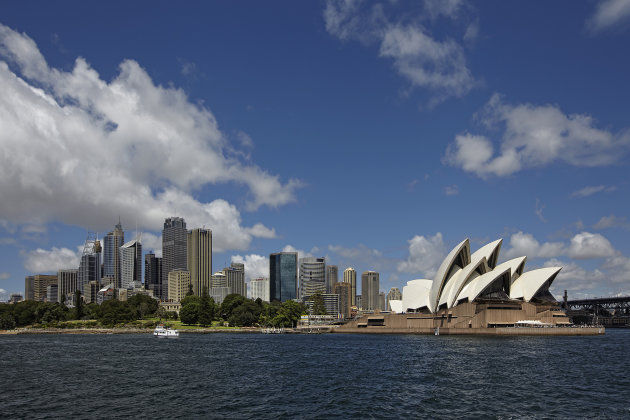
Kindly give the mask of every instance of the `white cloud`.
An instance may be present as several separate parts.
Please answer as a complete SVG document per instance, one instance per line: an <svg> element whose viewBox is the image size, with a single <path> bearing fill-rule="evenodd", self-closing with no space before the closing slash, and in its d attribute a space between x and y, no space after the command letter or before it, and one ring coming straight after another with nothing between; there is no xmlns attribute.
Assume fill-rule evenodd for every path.
<svg viewBox="0 0 630 420"><path fill-rule="evenodd" d="M362 2L351 0L332 0L327 2L323 15L327 31L341 40L358 40L368 45L375 43L379 45L379 56L393 60L394 68L415 87L428 88L438 93L438 97L434 98L433 103L437 102L449 96L463 96L472 88L475 82L467 65L463 47L453 39L438 40L432 37L428 29L417 21L425 16L419 15L411 22L404 22L402 18L387 18L388 4L369 3L369 7L362 7ZM434 19L441 15L453 19L460 9L462 1L425 1L425 13L429 18Z"/></svg>
<svg viewBox="0 0 630 420"><path fill-rule="evenodd" d="M617 26L626 22L630 19L630 0L603 0L598 3L597 8L593 16L586 22L586 26L593 32L599 32Z"/></svg>
<svg viewBox="0 0 630 420"><path fill-rule="evenodd" d="M567 254L572 258L577 259L582 259L605 258L614 256L616 252L608 239L599 234L594 234L587 232L583 232L576 235L571 239Z"/></svg>
<svg viewBox="0 0 630 420"><path fill-rule="evenodd" d="M428 237L417 235L408 241L409 247L409 254L406 261L400 262L397 267L398 272L411 273L418 273L429 279L433 277L443 259L446 255L446 249L442 235L439 231L432 237Z"/></svg>
<svg viewBox="0 0 630 420"><path fill-rule="evenodd" d="M583 114L566 115L557 106L551 105L535 106L530 104L510 105L504 103L500 95L495 93L479 116L487 127L495 129L498 124L504 129L497 153L491 140L484 136L466 133L457 135L454 142L447 147L443 162L485 178L492 176L507 176L527 168L543 166L559 161L576 166L604 166L619 162L627 152L630 144L630 132L626 131L616 134L595 127L595 122L591 116Z"/></svg>
<svg viewBox="0 0 630 420"><path fill-rule="evenodd" d="M539 219L544 223L546 223L547 222L543 215L543 211L545 206L541 203L539 199L537 198L534 212Z"/></svg>
<svg viewBox="0 0 630 420"><path fill-rule="evenodd" d="M612 214L609 216L603 216L592 228L599 230L610 228L617 228L630 229L630 223L626 217L622 217Z"/></svg>
<svg viewBox="0 0 630 420"><path fill-rule="evenodd" d="M162 235L158 236L152 233L148 232L142 232L142 245L144 254L150 252L148 251L153 251L156 257L162 257Z"/></svg>
<svg viewBox="0 0 630 420"><path fill-rule="evenodd" d="M569 298L584 297L593 297L592 293L588 292L603 286L606 280L606 274L602 271L598 269L592 270L587 270L573 262L566 262L555 258L545 262L542 267L562 267L562 269L550 287L550 291L557 296L562 295L564 290L571 292L579 292L578 296L574 293L569 293Z"/></svg>
<svg viewBox="0 0 630 420"><path fill-rule="evenodd" d="M521 231L512 235L509 242L510 248L502 254L508 259L524 256L530 258L548 258L560 256L566 253L565 245L560 242L546 242L542 244L533 237L532 235Z"/></svg>
<svg viewBox="0 0 630 420"><path fill-rule="evenodd" d="M297 252L298 254L298 261L300 258L315 257L314 252L317 252L317 248L311 249L310 253L309 251L300 250L289 244L283 247L282 252Z"/></svg>
<svg viewBox="0 0 630 420"><path fill-rule="evenodd" d="M11 276L11 274L7 272L0 272L0 280L6 280L10 278Z"/></svg>
<svg viewBox="0 0 630 420"><path fill-rule="evenodd" d="M269 258L261 255L253 254L243 256L239 255L235 255L231 257L231 262L236 263L243 263L245 270L245 276L248 282L252 279L258 278L262 277L269 278Z"/></svg>
<svg viewBox="0 0 630 420"><path fill-rule="evenodd" d="M0 301L4 302L8 301L9 297L10 297L8 292L4 289L1 289L0 287Z"/></svg>
<svg viewBox="0 0 630 420"><path fill-rule="evenodd" d="M75 251L67 248L60 248L54 247L50 250L45 250L41 248L22 254L25 256L24 266L29 272L37 274L39 273L56 272L60 269L71 268L78 268L79 266L81 253L78 249L82 249L82 246Z"/></svg>
<svg viewBox="0 0 630 420"><path fill-rule="evenodd" d="M601 185L597 186L587 186L579 190L573 192L570 196L573 197L585 197L601 192L611 192L616 190L616 186L610 186Z"/></svg>
<svg viewBox="0 0 630 420"><path fill-rule="evenodd" d="M262 206L276 207L293 201L300 182L294 179L282 184L280 178L252 164L243 162L220 130L213 114L204 106L192 103L181 89L156 85L138 63L132 60L123 61L115 78L107 83L83 58L77 58L72 72L50 68L33 40L0 24L0 59L0 85L4 88L0 99L0 144L4 152L0 156L0 188L3 192L0 212L9 223L28 224L34 221L43 226L52 220L102 231L110 228L106 221L119 214L125 220L137 220L141 229L160 230L165 217L175 214L184 217L190 226L208 226L214 230L218 249L246 249L253 236L270 237L273 230L258 224L251 228L241 226L240 214L236 207L221 199L206 203L195 197L195 192L208 185L230 182L246 186L248 193L247 209L254 210Z"/></svg>
<svg viewBox="0 0 630 420"><path fill-rule="evenodd" d="M453 184L455 185L447 186L444 189L444 194L448 196L451 196L456 195L459 193L459 189L457 185Z"/></svg>

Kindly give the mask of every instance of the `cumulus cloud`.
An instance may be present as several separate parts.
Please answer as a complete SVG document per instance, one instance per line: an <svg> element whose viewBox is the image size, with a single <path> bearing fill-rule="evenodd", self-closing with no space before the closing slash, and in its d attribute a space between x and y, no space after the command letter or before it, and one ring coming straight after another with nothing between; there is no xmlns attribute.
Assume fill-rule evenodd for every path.
<svg viewBox="0 0 630 420"><path fill-rule="evenodd" d="M439 232L432 237L428 236L417 235L408 241L409 249L409 254L406 260L401 262L397 265L398 272L411 273L418 273L427 278L433 278L439 266L446 254L446 247L443 240L442 234Z"/></svg>
<svg viewBox="0 0 630 420"><path fill-rule="evenodd" d="M162 256L162 235L158 236L152 233L148 232L143 232L141 240L142 242L143 252L146 253L153 251L157 258Z"/></svg>
<svg viewBox="0 0 630 420"><path fill-rule="evenodd" d="M323 15L327 31L341 40L358 40L367 45L378 44L380 56L392 60L394 68L415 87L427 88L438 93L438 97L434 98L434 103L450 96L463 96L473 87L475 81L467 65L463 47L451 37L440 40L435 39L420 21L427 18L434 19L440 16L455 18L464 3L456 0L444 1L425 1L424 12L416 16L414 20L406 21L401 17L388 17L388 9L391 4L371 3L365 5L362 1L348 0L332 0L327 2Z"/></svg>
<svg viewBox="0 0 630 420"><path fill-rule="evenodd" d="M594 234L587 232L583 232L576 235L571 239L567 254L572 258L577 259L584 259L605 258L614 256L616 252L608 239L599 234Z"/></svg>
<svg viewBox="0 0 630 420"><path fill-rule="evenodd" d="M616 186L597 185L599 186L587 186L579 190L573 192L570 196L573 197L587 197L594 194L601 192L611 192L616 190Z"/></svg>
<svg viewBox="0 0 630 420"><path fill-rule="evenodd" d="M261 255L253 254L243 256L241 255L235 255L231 257L231 262L236 263L243 263L245 270L245 276L248 282L253 279L262 277L269 278L269 258Z"/></svg>
<svg viewBox="0 0 630 420"><path fill-rule="evenodd" d="M52 220L99 230L109 229L107 222L115 214L127 220L137 220L141 229L159 230L165 217L176 214L184 217L189 226L212 226L219 249L246 249L253 236L270 237L273 230L259 224L251 228L241 226L240 212L235 207L222 199L206 203L195 197L196 192L209 185L229 182L245 186L247 193L247 210L254 210L262 206L276 207L293 201L300 182L294 178L284 183L276 176L255 165L243 161L221 131L213 114L206 107L191 102L180 88L156 85L142 67L134 60L123 60L113 81L106 81L82 58L77 58L71 72L50 68L31 38L0 24L0 84L3 88L0 97L0 188L3 192L0 209L4 219L11 223L28 224L37 221L41 226Z"/></svg>
<svg viewBox="0 0 630 420"><path fill-rule="evenodd" d="M494 142L485 136L466 133L457 135L454 142L447 147L443 162L483 178L511 175L524 169L543 166L559 161L575 166L605 166L619 162L627 153L630 143L630 132L626 130L616 134L597 128L592 117L585 114L565 115L556 105L547 105L537 106L529 104L511 105L505 103L500 95L494 94L479 116L484 125L491 129L502 129L502 135L496 151Z"/></svg>
<svg viewBox="0 0 630 420"><path fill-rule="evenodd" d="M60 269L71 268L78 268L80 260L82 245L75 250L64 248L53 247L50 251L40 248L23 254L24 258L24 266L29 272L38 274L39 273L56 272Z"/></svg>
<svg viewBox="0 0 630 420"><path fill-rule="evenodd" d="M613 214L609 216L603 216L592 228L599 230L610 228L617 228L630 229L630 223L627 218L622 216L617 216Z"/></svg>
<svg viewBox="0 0 630 420"><path fill-rule="evenodd" d="M586 24L587 28L596 33L605 30L615 27L628 22L630 19L630 0L601 0L598 4L594 15L587 20Z"/></svg>
<svg viewBox="0 0 630 420"><path fill-rule="evenodd" d="M562 269L550 287L550 291L555 295L559 297L563 294L564 290L575 293L569 293L570 298L579 298L592 297L592 291L604 285L606 278L606 274L602 271L598 269L588 270L580 266L574 262L568 262L554 258L544 262L543 267L562 267Z"/></svg>
<svg viewBox="0 0 630 420"><path fill-rule="evenodd" d="M510 248L502 254L508 259L524 256L531 258L548 258L560 256L566 253L566 249L564 244L560 242L549 242L541 243L535 239L533 235L528 233L524 233L521 231L512 235L509 242Z"/></svg>

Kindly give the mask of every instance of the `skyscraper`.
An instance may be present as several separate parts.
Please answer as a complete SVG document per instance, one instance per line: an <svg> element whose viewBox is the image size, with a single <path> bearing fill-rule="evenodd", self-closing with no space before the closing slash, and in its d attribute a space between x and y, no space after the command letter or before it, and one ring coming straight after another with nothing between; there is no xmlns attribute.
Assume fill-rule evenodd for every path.
<svg viewBox="0 0 630 420"><path fill-rule="evenodd" d="M139 239L135 239L126 243L120 247L121 277L120 275L121 281L120 288L129 289L137 287L141 287L142 277L142 245Z"/></svg>
<svg viewBox="0 0 630 420"><path fill-rule="evenodd" d="M57 274L58 294L58 302L63 304L67 299L70 295L70 301L72 301L72 296L77 289L77 283L78 269L60 269Z"/></svg>
<svg viewBox="0 0 630 420"><path fill-rule="evenodd" d="M325 270L325 258L306 257L299 260L299 280L300 298L302 299L307 298L317 293L321 294L326 293Z"/></svg>
<svg viewBox="0 0 630 420"><path fill-rule="evenodd" d="M297 252L281 252L270 254L270 299L283 302L289 300L297 298Z"/></svg>
<svg viewBox="0 0 630 420"><path fill-rule="evenodd" d="M326 293L333 293L333 285L339 281L338 276L338 266L334 265L329 265L327 266L326 267Z"/></svg>
<svg viewBox="0 0 630 420"><path fill-rule="evenodd" d="M263 301L268 302L270 301L269 284L269 278L258 278L250 280L250 291L251 299L255 300L259 298Z"/></svg>
<svg viewBox="0 0 630 420"><path fill-rule="evenodd" d="M350 283L343 282L341 283L335 283L333 287L333 292L339 296L339 313L343 319L347 319L350 317L351 309L351 287Z"/></svg>
<svg viewBox="0 0 630 420"><path fill-rule="evenodd" d="M162 295L161 288L162 257L156 257L154 253L150 251L150 253L145 254L145 289L153 291L153 296L159 299Z"/></svg>
<svg viewBox="0 0 630 420"><path fill-rule="evenodd" d="M356 287L356 271L352 267L348 267L350 268L345 269L343 275L343 283L349 283L351 288L350 292L351 302L351 306L358 306L356 299L357 294Z"/></svg>
<svg viewBox="0 0 630 420"><path fill-rule="evenodd" d="M113 284L115 288L121 288L121 275L120 248L124 243L124 232L119 219L119 223L115 225L115 229L103 237L103 277L108 277L113 279Z"/></svg>
<svg viewBox="0 0 630 420"><path fill-rule="evenodd" d="M247 291L245 281L244 264L240 263L232 263L230 267L223 268L223 272L226 277L227 285L230 289L230 293L234 294L238 294L242 296L246 297Z"/></svg>
<svg viewBox="0 0 630 420"><path fill-rule="evenodd" d="M168 300L168 273L174 270L187 270L187 235L186 224L183 218L176 217L165 218L164 227L162 233L162 293L161 300Z"/></svg>
<svg viewBox="0 0 630 420"><path fill-rule="evenodd" d="M36 301L44 302L46 300L47 292L47 287L50 285L57 284L57 275L50 275L38 274L36 275L27 277L26 280L29 281L29 277L32 277L33 292L32 295L33 295L32 299ZM26 293L30 295L30 291Z"/></svg>
<svg viewBox="0 0 630 420"><path fill-rule="evenodd" d="M197 228L192 230L187 233L187 266L191 276L191 281L193 292L196 296L201 296L204 288L209 291L211 286L212 268L212 231L208 229L201 229Z"/></svg>
<svg viewBox="0 0 630 420"><path fill-rule="evenodd" d="M379 273L372 271L366 271L361 275L362 282L361 286L362 286L361 294L362 298L362 310L375 310L380 308L379 301Z"/></svg>
<svg viewBox="0 0 630 420"><path fill-rule="evenodd" d="M97 286L100 285L101 275L101 253L102 251L100 241L96 240L96 234L90 232L86 240L81 258L77 276L77 287L83 295L85 293L85 289L90 282L96 282Z"/></svg>

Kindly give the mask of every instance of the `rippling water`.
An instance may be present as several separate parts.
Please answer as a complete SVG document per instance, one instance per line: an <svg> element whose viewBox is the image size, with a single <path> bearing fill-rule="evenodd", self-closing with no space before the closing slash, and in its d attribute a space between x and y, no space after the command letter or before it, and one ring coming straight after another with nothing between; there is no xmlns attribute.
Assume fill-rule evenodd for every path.
<svg viewBox="0 0 630 420"><path fill-rule="evenodd" d="M36 335L0 336L0 418L48 418L52 417L93 418L140 417L197 418L455 418L630 418L630 330L608 330L604 337L490 337L374 335L281 335L235 334L181 335L179 340L159 340L149 335Z"/></svg>

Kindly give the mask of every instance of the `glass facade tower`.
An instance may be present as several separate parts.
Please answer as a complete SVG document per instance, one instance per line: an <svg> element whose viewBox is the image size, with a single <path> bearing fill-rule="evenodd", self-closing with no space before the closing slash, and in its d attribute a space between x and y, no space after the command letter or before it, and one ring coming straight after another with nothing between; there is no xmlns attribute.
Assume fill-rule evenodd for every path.
<svg viewBox="0 0 630 420"><path fill-rule="evenodd" d="M283 252L270 254L270 299L283 302L289 300L297 298L297 270L298 264L296 252Z"/></svg>

